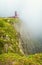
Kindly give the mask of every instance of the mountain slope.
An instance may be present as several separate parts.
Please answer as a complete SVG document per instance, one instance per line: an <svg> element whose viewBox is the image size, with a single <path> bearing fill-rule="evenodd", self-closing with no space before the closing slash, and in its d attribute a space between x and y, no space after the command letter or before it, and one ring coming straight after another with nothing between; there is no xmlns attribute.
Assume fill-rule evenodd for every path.
<svg viewBox="0 0 42 65"><path fill-rule="evenodd" d="M18 44L19 46L19 40L18 33L15 29L12 24L13 24L13 20L15 23L15 20L13 19L6 18L8 19L1 18L0 21L0 53L2 53L7 52L5 53L10 52L15 52L20 53L20 50Z"/></svg>
<svg viewBox="0 0 42 65"><path fill-rule="evenodd" d="M19 30L20 29L19 26L20 24L16 23L19 22L19 19L16 19L16 18L0 18L0 65L42 65L42 53L39 53L40 54L28 55L29 54L31 53L30 50L32 49L30 47L31 47L29 43L32 41L30 40L30 42L28 43L29 44L29 47L30 49L27 49L28 46L26 46L26 44L24 44L24 41L26 43L26 40L25 40L26 38L21 37L20 33L19 33L21 31ZM22 53L25 52L25 54ZM23 49L24 51L22 51ZM28 53L27 51L29 51ZM27 53L27 56L26 53ZM16 25L14 26L14 25ZM17 26L15 27L15 26ZM23 43L21 44L21 43ZM23 46L21 47L21 46ZM19 28L19 29L18 29ZM27 41L28 42L28 41ZM23 44L23 45L22 44ZM19 46L20 45L20 46ZM26 49L26 50L25 49ZM20 50L21 50L21 51ZM30 52L30 53L29 52Z"/></svg>

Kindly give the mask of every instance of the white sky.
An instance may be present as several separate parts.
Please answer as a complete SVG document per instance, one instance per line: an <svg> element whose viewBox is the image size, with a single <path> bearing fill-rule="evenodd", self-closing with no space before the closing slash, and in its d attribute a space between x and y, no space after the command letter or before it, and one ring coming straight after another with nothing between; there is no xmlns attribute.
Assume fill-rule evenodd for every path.
<svg viewBox="0 0 42 65"><path fill-rule="evenodd" d="M30 30L31 29L33 34L39 36L41 34L42 37L42 0L0 0L0 16L7 16L14 15L14 11L17 10L19 14L23 21L25 21L26 24L25 24L27 27L27 31L29 26Z"/></svg>

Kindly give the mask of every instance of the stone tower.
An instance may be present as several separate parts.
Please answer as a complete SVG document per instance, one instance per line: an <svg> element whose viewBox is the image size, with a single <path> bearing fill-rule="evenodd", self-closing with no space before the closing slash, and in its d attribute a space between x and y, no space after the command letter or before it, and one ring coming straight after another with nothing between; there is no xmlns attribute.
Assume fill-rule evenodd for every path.
<svg viewBox="0 0 42 65"><path fill-rule="evenodd" d="M15 16L13 17L17 18L18 17L17 12L16 10L15 12Z"/></svg>

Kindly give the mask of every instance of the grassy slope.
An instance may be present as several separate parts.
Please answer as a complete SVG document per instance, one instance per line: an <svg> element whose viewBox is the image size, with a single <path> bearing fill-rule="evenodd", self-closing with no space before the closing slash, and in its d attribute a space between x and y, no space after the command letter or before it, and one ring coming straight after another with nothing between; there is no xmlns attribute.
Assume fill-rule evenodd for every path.
<svg viewBox="0 0 42 65"><path fill-rule="evenodd" d="M7 65L5 64L10 65L42 65L42 54L40 54L30 55L26 57L27 56L21 56L17 54L11 53L7 53L9 54L1 54L0 57L0 64L3 65Z"/></svg>
<svg viewBox="0 0 42 65"><path fill-rule="evenodd" d="M18 53L20 52L17 52L17 53L13 53L14 52L2 53L2 54L0 54L0 65L42 65L42 53L39 54L29 55L29 56L20 56ZM15 47L16 47L16 49L14 48L15 49L15 52L18 47L18 45L16 43L18 39L17 32L15 29L13 30L13 26L11 24L13 24L13 22L17 22L18 21L18 19L12 19L12 18L10 19L11 18L3 19L3 18L0 18L0 40L1 42L0 42L0 45L2 43L4 44L5 43L7 42L7 43L9 42L14 44L14 41L15 41ZM10 39L10 41L7 40L6 41L4 41L5 39L1 37L1 36L5 35L5 36L8 35ZM11 39L14 39L14 41L12 42ZM1 48L3 48L3 46L2 47L0 46ZM10 23L12 23L10 24ZM1 33L3 33L1 34ZM12 34L12 33L14 33ZM13 34L15 34L13 35ZM5 42L3 43L3 42ZM3 25L4 24L4 25ZM1 38L2 38L2 39ZM8 41L8 42L7 42ZM10 41L11 41L11 42Z"/></svg>
<svg viewBox="0 0 42 65"><path fill-rule="evenodd" d="M15 29L12 24L14 23L12 22L16 22L17 19L13 19L7 18L9 19L0 18L0 53L2 53L2 49L5 53L6 51L5 49L4 51L5 48L4 47L6 43L8 46L7 50L8 50L7 52L10 51L20 53L18 45L19 44L19 40L17 31ZM12 48L9 48L10 47Z"/></svg>

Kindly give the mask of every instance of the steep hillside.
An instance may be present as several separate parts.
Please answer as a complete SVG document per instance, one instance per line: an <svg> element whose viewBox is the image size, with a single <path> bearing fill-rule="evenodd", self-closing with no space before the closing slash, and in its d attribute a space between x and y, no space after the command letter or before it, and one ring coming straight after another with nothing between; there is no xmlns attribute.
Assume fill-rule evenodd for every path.
<svg viewBox="0 0 42 65"><path fill-rule="evenodd" d="M16 22L16 20L11 18L0 18L0 53L2 53L7 52L5 53L11 52L15 52L20 53L20 50L18 44L19 46L19 35L17 31L15 29L12 24L15 22ZM17 21L18 23L18 20Z"/></svg>
<svg viewBox="0 0 42 65"><path fill-rule="evenodd" d="M31 43L31 41L29 38L29 43L26 39L26 37L25 39L22 35L21 37L20 30L21 26L19 25L22 24L18 21L21 21L17 18L0 18L0 65L42 65L42 53L34 54L35 55L31 54L33 55L27 55L33 53L35 50L33 52L30 50L34 50L30 48L34 47L33 46ZM25 43L26 43L26 44L25 45ZM27 45L27 43L28 43L28 44Z"/></svg>

